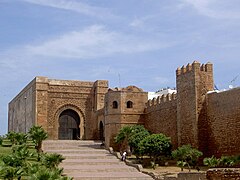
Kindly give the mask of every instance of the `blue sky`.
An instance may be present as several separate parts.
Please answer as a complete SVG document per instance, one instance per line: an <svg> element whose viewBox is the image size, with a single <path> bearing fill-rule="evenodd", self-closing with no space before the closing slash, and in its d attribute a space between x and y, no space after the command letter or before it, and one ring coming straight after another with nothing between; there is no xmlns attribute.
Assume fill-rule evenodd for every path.
<svg viewBox="0 0 240 180"><path fill-rule="evenodd" d="M0 0L0 123L0 134L7 133L7 113L8 103L14 97L36 76L46 76L50 78L59 79L87 80L92 81L99 79L109 80L110 87L135 85L147 91L154 91L168 86L175 87L175 72L176 68L196 60L202 63L213 62L215 83L220 88L227 88L233 78L240 74L239 70L240 64L240 0L234 0L119 0ZM240 86L240 77L234 81L234 86Z"/></svg>

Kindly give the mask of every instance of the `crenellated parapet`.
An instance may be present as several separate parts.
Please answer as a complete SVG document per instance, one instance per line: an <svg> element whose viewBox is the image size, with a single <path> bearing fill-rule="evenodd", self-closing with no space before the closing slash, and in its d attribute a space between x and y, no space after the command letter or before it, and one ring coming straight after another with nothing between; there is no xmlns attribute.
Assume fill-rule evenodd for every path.
<svg viewBox="0 0 240 180"><path fill-rule="evenodd" d="M167 94L163 94L162 96L157 96L159 97L148 100L147 104L147 108L150 107L161 105L167 102L170 102L176 100L176 95L177 97L176 93L171 93L173 94L168 93L170 94L165 95Z"/></svg>
<svg viewBox="0 0 240 180"><path fill-rule="evenodd" d="M187 64L187 66L184 66L177 68L176 73L177 76L188 73L189 72L195 72L199 71L206 72L210 72L210 74L213 70L213 64L209 62L206 64L201 64L197 61L195 61L191 64Z"/></svg>

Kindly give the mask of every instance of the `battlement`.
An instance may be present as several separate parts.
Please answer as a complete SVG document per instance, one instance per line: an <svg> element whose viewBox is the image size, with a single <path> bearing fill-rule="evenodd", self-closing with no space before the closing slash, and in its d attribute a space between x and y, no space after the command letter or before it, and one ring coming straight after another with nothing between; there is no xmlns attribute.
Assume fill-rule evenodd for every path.
<svg viewBox="0 0 240 180"><path fill-rule="evenodd" d="M213 64L209 62L206 64L201 64L197 61L195 61L191 64L187 64L187 66L184 66L177 68L176 73L177 76L190 72L198 72L196 71L208 72L212 73L213 69Z"/></svg>
<svg viewBox="0 0 240 180"><path fill-rule="evenodd" d="M176 93L172 93L171 95L170 93L166 95L165 94L161 96L159 96L156 98L155 98L148 100L147 105L147 107L151 107L157 105L162 104L166 102L170 102L174 100L176 100Z"/></svg>

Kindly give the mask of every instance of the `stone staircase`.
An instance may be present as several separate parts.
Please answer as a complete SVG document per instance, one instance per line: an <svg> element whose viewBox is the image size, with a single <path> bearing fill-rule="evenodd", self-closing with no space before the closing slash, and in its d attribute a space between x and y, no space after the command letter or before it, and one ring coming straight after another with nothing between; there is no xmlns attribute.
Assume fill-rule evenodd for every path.
<svg viewBox="0 0 240 180"><path fill-rule="evenodd" d="M152 179L151 177L138 171L138 170L133 167L128 166L123 162L118 159L100 146L102 142L92 141L85 141L63 140L48 140L43 142L43 148L44 152L52 153L55 152L61 154L66 158L60 166L64 168L64 174L70 177L72 177L76 180L96 180L94 179L103 180L109 179L130 180L148 180Z"/></svg>

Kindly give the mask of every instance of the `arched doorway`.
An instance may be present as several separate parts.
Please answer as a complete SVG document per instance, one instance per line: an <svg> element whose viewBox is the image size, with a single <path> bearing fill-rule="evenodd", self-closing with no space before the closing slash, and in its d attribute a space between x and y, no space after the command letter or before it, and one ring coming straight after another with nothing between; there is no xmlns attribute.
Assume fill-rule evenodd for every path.
<svg viewBox="0 0 240 180"><path fill-rule="evenodd" d="M99 128L99 136L100 140L104 141L104 128L103 123L104 122L100 121Z"/></svg>
<svg viewBox="0 0 240 180"><path fill-rule="evenodd" d="M63 140L74 140L79 139L80 135L80 127L79 129L80 123L80 118L78 114L73 110L69 109L67 109L62 112L59 117L59 124L58 135L58 139Z"/></svg>

